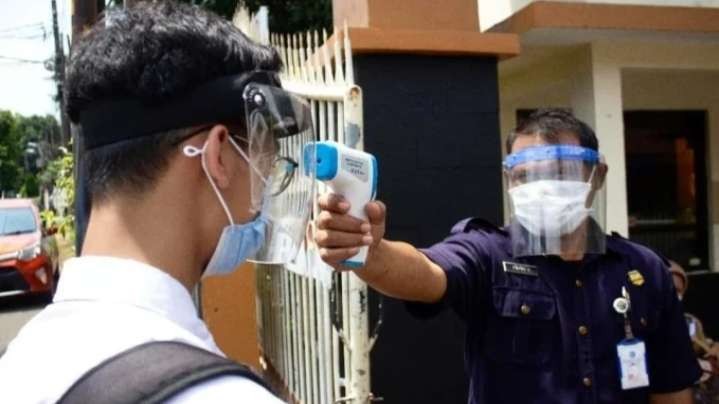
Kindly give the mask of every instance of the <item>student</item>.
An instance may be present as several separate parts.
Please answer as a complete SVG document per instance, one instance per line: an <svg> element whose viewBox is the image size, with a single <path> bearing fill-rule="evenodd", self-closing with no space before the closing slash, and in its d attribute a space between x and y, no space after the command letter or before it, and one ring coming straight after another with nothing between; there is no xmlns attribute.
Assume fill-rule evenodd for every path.
<svg viewBox="0 0 719 404"><path fill-rule="evenodd" d="M90 402L148 402L149 397L162 397L165 403L279 403L256 375L227 361L194 307L191 292L203 276L232 273L244 260L281 262L293 253L304 233L311 205L310 178L297 172L303 145L312 141L310 105L282 90L277 75L281 62L275 50L252 42L229 22L195 6L160 1L139 4L131 9L114 9L74 46L67 73L67 113L79 129L82 148L79 161L91 197L91 211L81 256L65 263L54 301L22 329L0 361L0 389L3 403ZM284 203L291 192L292 204Z"/></svg>

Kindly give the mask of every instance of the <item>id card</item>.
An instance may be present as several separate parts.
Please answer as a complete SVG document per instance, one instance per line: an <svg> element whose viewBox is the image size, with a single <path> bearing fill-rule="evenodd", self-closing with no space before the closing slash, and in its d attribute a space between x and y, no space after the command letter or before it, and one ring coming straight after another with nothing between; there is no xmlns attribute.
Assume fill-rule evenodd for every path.
<svg viewBox="0 0 719 404"><path fill-rule="evenodd" d="M625 390L649 386L649 378L646 361L646 351L645 344L642 340L636 339L627 339L620 342L617 346L617 351L620 367L622 389Z"/></svg>

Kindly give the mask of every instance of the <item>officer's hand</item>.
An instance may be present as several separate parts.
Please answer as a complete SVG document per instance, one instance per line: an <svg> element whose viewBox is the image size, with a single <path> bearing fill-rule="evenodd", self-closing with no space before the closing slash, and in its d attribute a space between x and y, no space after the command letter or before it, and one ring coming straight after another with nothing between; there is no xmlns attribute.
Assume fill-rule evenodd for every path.
<svg viewBox="0 0 719 404"><path fill-rule="evenodd" d="M317 230L315 236L315 241L320 248L320 256L326 263L340 270L340 263L356 255L361 247L366 246L374 247L382 240L385 230L386 207L382 202L374 201L367 204L365 208L369 220L365 221L358 219L347 214L350 208L349 202L339 195L331 194L325 194L319 198L320 213L316 220Z"/></svg>

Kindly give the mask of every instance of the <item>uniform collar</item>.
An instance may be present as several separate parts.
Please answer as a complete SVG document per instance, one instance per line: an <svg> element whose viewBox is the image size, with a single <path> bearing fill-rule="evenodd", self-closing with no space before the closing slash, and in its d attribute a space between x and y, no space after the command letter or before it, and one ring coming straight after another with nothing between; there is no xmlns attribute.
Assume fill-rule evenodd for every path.
<svg viewBox="0 0 719 404"><path fill-rule="evenodd" d="M620 257L624 255L626 247L625 241L628 240L616 232L612 232L611 234L607 235L606 241L606 247L607 253L617 257Z"/></svg>
<svg viewBox="0 0 719 404"><path fill-rule="evenodd" d="M174 322L203 340L212 340L209 332L198 316L191 295L180 282L162 270L134 260L103 256L85 256L69 259L64 265L53 302L92 301L106 303L129 305L154 312Z"/></svg>

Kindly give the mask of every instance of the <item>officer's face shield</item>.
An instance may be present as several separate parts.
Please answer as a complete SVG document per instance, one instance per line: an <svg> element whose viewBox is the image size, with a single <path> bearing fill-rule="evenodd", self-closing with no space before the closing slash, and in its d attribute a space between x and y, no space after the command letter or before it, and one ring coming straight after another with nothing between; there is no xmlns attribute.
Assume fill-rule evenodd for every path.
<svg viewBox="0 0 719 404"><path fill-rule="evenodd" d="M249 260L257 263L280 264L292 261L296 255L305 235L315 188L315 164L300 164L305 147L312 145L315 140L310 106L306 101L277 87L262 84L248 83L244 92L247 134L247 157L252 167L250 180L251 210L265 217L268 223L265 241L262 248Z"/></svg>
<svg viewBox="0 0 719 404"><path fill-rule="evenodd" d="M507 156L504 163L505 178L511 203L512 215L510 228L514 256L558 255L581 258L584 254L603 254L605 250L605 234L601 218L606 217L600 210L605 205L597 203L603 196L604 189L603 185L606 169L601 157L595 150L572 145L541 145L527 147Z"/></svg>

